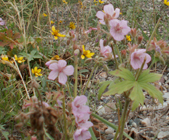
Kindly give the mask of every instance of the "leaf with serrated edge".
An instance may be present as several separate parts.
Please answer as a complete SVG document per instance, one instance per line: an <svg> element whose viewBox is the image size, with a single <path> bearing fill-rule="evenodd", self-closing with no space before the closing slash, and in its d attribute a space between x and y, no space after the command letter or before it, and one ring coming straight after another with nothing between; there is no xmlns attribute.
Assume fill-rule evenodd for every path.
<svg viewBox="0 0 169 140"><path fill-rule="evenodd" d="M134 82L132 81L123 81L121 82L120 82L111 86L111 89L104 94L107 95L113 95L117 93L118 94L120 94L126 91L127 91L133 87Z"/></svg>
<svg viewBox="0 0 169 140"><path fill-rule="evenodd" d="M129 98L134 101L132 108L136 108L140 105L138 104L142 104L143 106L145 98L143 94L142 88L137 81L136 83L135 81L134 87L131 92Z"/></svg>
<svg viewBox="0 0 169 140"><path fill-rule="evenodd" d="M163 104L163 99L162 94L163 96L162 92L157 89L157 88L150 84L144 83L140 83L140 86L149 93L149 95L153 97L153 98L157 98L159 101L159 102Z"/></svg>
<svg viewBox="0 0 169 140"><path fill-rule="evenodd" d="M105 81L101 86L98 92L98 99L99 101L101 97L103 92L104 92L106 88L112 81Z"/></svg>
<svg viewBox="0 0 169 140"><path fill-rule="evenodd" d="M109 72L111 75L117 76L122 78L126 80L133 81L135 81L135 77L133 75L129 70L124 68L120 68L120 70L117 70Z"/></svg>
<svg viewBox="0 0 169 140"><path fill-rule="evenodd" d="M160 74L153 73L149 73L149 70L144 71L140 76L139 75L138 82L148 83L153 82L160 80L160 79L162 75Z"/></svg>

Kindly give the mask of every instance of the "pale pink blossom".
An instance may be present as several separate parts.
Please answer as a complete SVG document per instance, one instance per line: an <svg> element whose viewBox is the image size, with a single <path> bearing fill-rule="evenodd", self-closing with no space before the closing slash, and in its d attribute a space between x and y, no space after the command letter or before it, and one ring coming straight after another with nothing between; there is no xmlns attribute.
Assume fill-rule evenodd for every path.
<svg viewBox="0 0 169 140"><path fill-rule="evenodd" d="M150 55L146 53L146 49L137 49L136 51L131 54L131 58L130 63L133 68L133 69L137 69L141 68L142 65L144 61L144 59L146 59L145 63L143 67L143 69L147 69L148 67L147 62L148 64L151 60L151 56Z"/></svg>
<svg viewBox="0 0 169 140"><path fill-rule="evenodd" d="M83 116L83 114L90 114L90 108L86 105L85 105L87 101L87 97L84 95L80 95L82 96L76 96L76 97L72 103L72 109L74 116L79 116L79 115Z"/></svg>
<svg viewBox="0 0 169 140"><path fill-rule="evenodd" d="M106 59L107 59L111 58L109 59L114 58L112 54L112 48L109 46L104 46L104 40L100 39L100 51L101 55Z"/></svg>
<svg viewBox="0 0 169 140"><path fill-rule="evenodd" d="M89 121L88 121L90 117L90 114L84 114L82 115L83 114L75 116L75 120L78 127L83 128L87 128L87 129L92 126L93 126L93 123Z"/></svg>
<svg viewBox="0 0 169 140"><path fill-rule="evenodd" d="M86 140L91 138L91 135L87 128L80 128L82 129L77 129L74 134L73 136L74 140Z"/></svg>
<svg viewBox="0 0 169 140"><path fill-rule="evenodd" d="M65 85L67 81L67 76L73 75L74 71L74 67L71 65L66 66L67 64L68 63L64 60L59 60L58 63L53 63L49 65L49 69L52 70L49 75L48 78L48 79L53 80L55 80L58 76L58 82L63 85Z"/></svg>
<svg viewBox="0 0 169 140"><path fill-rule="evenodd" d="M0 25L5 25L5 21L4 20L3 21L1 17L0 20Z"/></svg>
<svg viewBox="0 0 169 140"><path fill-rule="evenodd" d="M99 21L100 23L106 25L104 24L108 23L109 20L110 22L110 20L118 18L120 14L120 9L118 8L117 7L114 11L114 8L112 4L109 4L104 6L104 11L102 12L103 11L98 11L96 15L100 20Z"/></svg>
<svg viewBox="0 0 169 140"><path fill-rule="evenodd" d="M84 30L84 34L88 34L89 33L93 30L99 30L96 28L90 27L89 30L85 31Z"/></svg>
<svg viewBox="0 0 169 140"><path fill-rule="evenodd" d="M129 21L124 20L120 20L122 21L115 19L113 21L112 19L109 23L111 27L110 29L110 33L112 36L116 41L120 41L124 39L124 36L128 34L130 31L131 30L129 26L128 28L127 22Z"/></svg>
<svg viewBox="0 0 169 140"><path fill-rule="evenodd" d="M57 61L55 60L50 60L46 62L45 65L49 67L49 65L53 63L57 63Z"/></svg>
<svg viewBox="0 0 169 140"><path fill-rule="evenodd" d="M31 140L37 140L37 137L35 136L31 136Z"/></svg>

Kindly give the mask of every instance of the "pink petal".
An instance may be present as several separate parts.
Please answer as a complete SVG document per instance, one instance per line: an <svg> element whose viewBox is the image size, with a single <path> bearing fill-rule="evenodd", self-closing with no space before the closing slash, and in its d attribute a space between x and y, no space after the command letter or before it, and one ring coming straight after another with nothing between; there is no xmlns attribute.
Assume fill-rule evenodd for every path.
<svg viewBox="0 0 169 140"><path fill-rule="evenodd" d="M99 20L99 22L104 25L105 25L105 24L104 20Z"/></svg>
<svg viewBox="0 0 169 140"><path fill-rule="evenodd" d="M104 8L104 12L110 15L111 17L114 13L114 8L112 4L107 4L109 5L105 5Z"/></svg>
<svg viewBox="0 0 169 140"><path fill-rule="evenodd" d="M58 64L57 63L53 63L49 65L49 69L54 70L58 70Z"/></svg>
<svg viewBox="0 0 169 140"><path fill-rule="evenodd" d="M67 77L65 73L61 72L60 74L59 72L58 82L62 84L63 85L65 85L67 81Z"/></svg>
<svg viewBox="0 0 169 140"><path fill-rule="evenodd" d="M118 8L116 8L115 11L116 14L114 18L118 18L120 14L120 9Z"/></svg>
<svg viewBox="0 0 169 140"><path fill-rule="evenodd" d="M63 71L64 73L69 76L72 75L73 75L74 71L74 67L71 65L67 66L63 69Z"/></svg>
<svg viewBox="0 0 169 140"><path fill-rule="evenodd" d="M119 20L115 19L111 20L110 20L109 24L111 27L115 27L119 22Z"/></svg>
<svg viewBox="0 0 169 140"><path fill-rule="evenodd" d="M112 52L112 48L109 46L105 46L105 49L108 50L109 54L110 53Z"/></svg>
<svg viewBox="0 0 169 140"><path fill-rule="evenodd" d="M100 42L99 42L101 50L102 50L104 46L103 47L104 40L102 39L100 39Z"/></svg>
<svg viewBox="0 0 169 140"><path fill-rule="evenodd" d="M87 129L91 127L92 125L93 127L93 123L89 121L84 122L86 123L80 123L77 125L81 128L87 128Z"/></svg>
<svg viewBox="0 0 169 140"><path fill-rule="evenodd" d="M48 79L53 80L55 80L56 79L58 75L58 71L54 70L52 71L51 71L48 77ZM52 65L51 63L50 67Z"/></svg>
<svg viewBox="0 0 169 140"><path fill-rule="evenodd" d="M102 11L98 11L96 14L97 18L104 20L104 15L105 15Z"/></svg>
<svg viewBox="0 0 169 140"><path fill-rule="evenodd" d="M64 68L67 64L68 63L64 60L59 60L58 63L58 67L60 68Z"/></svg>
<svg viewBox="0 0 169 140"><path fill-rule="evenodd" d="M86 104L87 100L87 97L84 95L80 95L82 96L78 96L73 100L75 101L77 105L82 105Z"/></svg>
<svg viewBox="0 0 169 140"><path fill-rule="evenodd" d="M124 35L127 35L131 30L131 28L127 26L128 27L123 28L122 31Z"/></svg>

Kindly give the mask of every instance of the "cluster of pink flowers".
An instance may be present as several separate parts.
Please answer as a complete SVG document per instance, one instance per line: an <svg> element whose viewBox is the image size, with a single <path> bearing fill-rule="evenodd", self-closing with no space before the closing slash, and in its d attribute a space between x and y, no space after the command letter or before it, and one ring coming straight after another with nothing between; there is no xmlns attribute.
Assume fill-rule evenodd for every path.
<svg viewBox="0 0 169 140"><path fill-rule="evenodd" d="M100 11L97 12L96 16L100 19L99 21L100 23L105 25L106 24L110 26L110 33L112 36L116 41L120 41L124 39L124 36L128 34L130 31L131 30L130 27L127 26L128 21L124 20L118 20L117 18L119 17L120 13L120 9L118 8L117 7L114 11L114 8L112 4L109 4L104 6L104 12Z"/></svg>
<svg viewBox="0 0 169 140"><path fill-rule="evenodd" d="M72 65L68 65L67 67L67 62L64 60L59 60L57 63L55 60L51 60L47 62L46 65L48 66L50 70L52 70L49 75L48 78L48 79L53 80L55 80L58 76L58 82L63 85L65 85L67 81L67 76L73 75L74 71L74 67Z"/></svg>
<svg viewBox="0 0 169 140"><path fill-rule="evenodd" d="M72 103L72 111L75 117L76 125L77 125L77 129L74 134L74 136L73 134L74 140L83 140L90 139L91 137L91 135L89 131L88 132L89 127L93 126L93 124L89 121L88 121L90 117L90 108L86 105L85 105L87 101L87 97L83 95L79 96L77 96Z"/></svg>

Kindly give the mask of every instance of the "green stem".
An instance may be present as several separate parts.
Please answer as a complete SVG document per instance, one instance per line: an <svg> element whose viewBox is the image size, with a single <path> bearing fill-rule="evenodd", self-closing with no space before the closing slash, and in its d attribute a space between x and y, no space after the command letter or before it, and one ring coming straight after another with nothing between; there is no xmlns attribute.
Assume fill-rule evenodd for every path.
<svg viewBox="0 0 169 140"><path fill-rule="evenodd" d="M74 99L77 95L77 87L78 73L78 69L77 71L78 67L78 59L77 55L73 55L75 56L75 62L74 60L75 66L75 70L74 75L75 79L74 92Z"/></svg>
<svg viewBox="0 0 169 140"><path fill-rule="evenodd" d="M84 95L86 91L91 78L97 65L97 62L94 66L94 67L91 73L87 82L86 86L82 95Z"/></svg>
<svg viewBox="0 0 169 140"><path fill-rule="evenodd" d="M65 140L67 140L67 129L66 122L66 118L65 105L65 96L64 94L63 103L63 108L64 122L64 127L65 135L64 133L65 137Z"/></svg>
<svg viewBox="0 0 169 140"><path fill-rule="evenodd" d="M147 51L149 46L150 46L151 41L153 38L156 32L156 30L160 22L161 18L160 17L154 29L148 42L146 47L146 51Z"/></svg>
<svg viewBox="0 0 169 140"><path fill-rule="evenodd" d="M120 52L118 47L116 43L116 47L119 59L120 59L120 63L122 64L122 61Z"/></svg>
<svg viewBox="0 0 169 140"><path fill-rule="evenodd" d="M116 66L118 70L118 63L115 53L113 46L113 44L111 44L111 46L114 58L116 65Z"/></svg>
<svg viewBox="0 0 169 140"><path fill-rule="evenodd" d="M121 120L121 125L122 125L120 130L119 139L120 140L124 139L123 138L123 132L126 118L128 106L129 106L130 101L127 97L126 99L125 106L123 114Z"/></svg>

